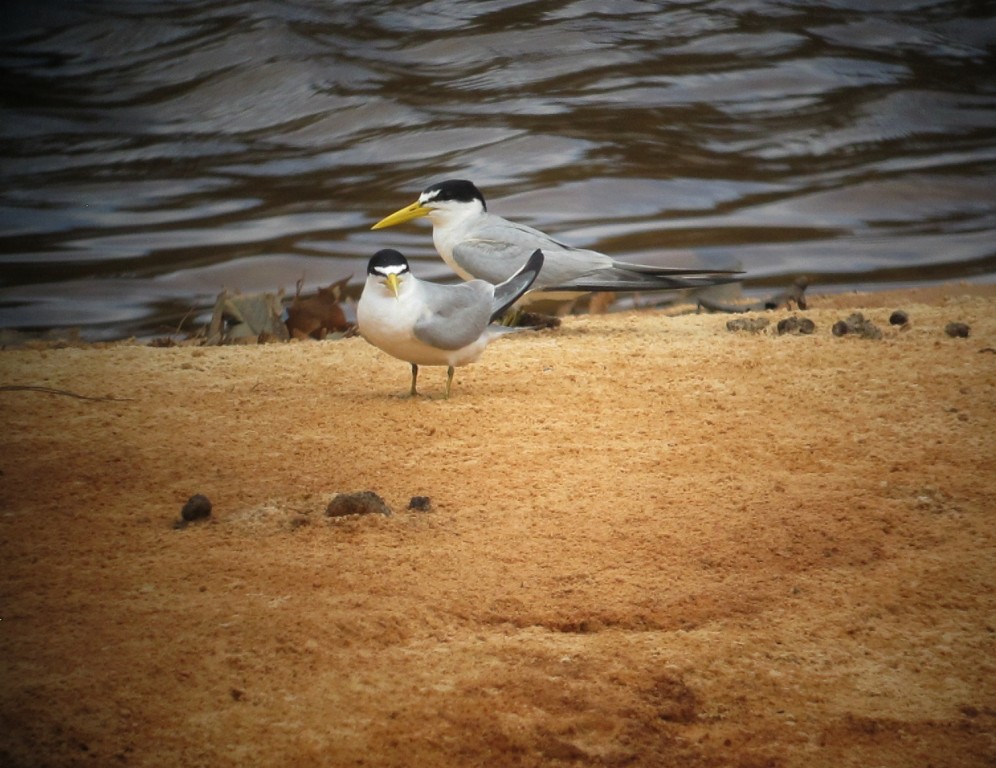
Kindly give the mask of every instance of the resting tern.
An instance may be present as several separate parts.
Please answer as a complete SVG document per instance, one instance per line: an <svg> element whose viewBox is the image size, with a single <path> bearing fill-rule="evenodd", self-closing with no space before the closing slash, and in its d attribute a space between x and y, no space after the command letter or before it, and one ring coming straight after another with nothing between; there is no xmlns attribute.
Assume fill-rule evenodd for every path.
<svg viewBox="0 0 996 768"><path fill-rule="evenodd" d="M497 283L509 278L536 249L542 249L545 258L541 272L533 284L533 291L581 293L596 291L635 291L698 288L737 280L732 271L648 266L617 261L602 253L568 246L533 228L512 222L488 212L483 195L472 182L465 180L447 180L427 187L415 202L377 222L371 229L390 227L423 216L428 217L432 224L434 245L441 258L460 276L467 280L477 278Z"/></svg>
<svg viewBox="0 0 996 768"><path fill-rule="evenodd" d="M383 249L369 260L366 281L357 308L357 320L360 333L370 343L392 356L411 363L412 377L410 394L415 397L419 365L448 365L446 394L449 398L455 368L476 361L490 341L506 333L521 330L492 324L532 285L544 262L544 254L538 249L533 252L525 264L508 279L496 285L477 279L465 283L445 285L420 280L411 274L408 262L403 255L393 249Z"/></svg>

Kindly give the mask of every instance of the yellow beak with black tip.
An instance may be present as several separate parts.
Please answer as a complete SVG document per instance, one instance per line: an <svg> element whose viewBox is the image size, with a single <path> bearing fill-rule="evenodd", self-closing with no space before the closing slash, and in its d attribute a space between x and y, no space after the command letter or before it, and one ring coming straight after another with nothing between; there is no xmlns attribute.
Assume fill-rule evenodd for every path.
<svg viewBox="0 0 996 768"><path fill-rule="evenodd" d="M397 274L387 274L385 279L385 283L392 292L397 300L400 298L399 291L401 281Z"/></svg>
<svg viewBox="0 0 996 768"><path fill-rule="evenodd" d="M430 213L430 209L423 206L418 201L384 218L370 228L373 230L394 226L419 217L425 216Z"/></svg>

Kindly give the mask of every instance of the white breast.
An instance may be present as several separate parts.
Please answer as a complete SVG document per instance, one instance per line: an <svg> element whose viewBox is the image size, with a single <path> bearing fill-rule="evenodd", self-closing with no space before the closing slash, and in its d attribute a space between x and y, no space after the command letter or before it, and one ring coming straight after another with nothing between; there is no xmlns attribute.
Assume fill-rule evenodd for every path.
<svg viewBox="0 0 996 768"><path fill-rule="evenodd" d="M399 298L395 298L376 278L369 277L357 307L357 321L360 333L367 341L393 357L419 365L445 365L459 366L475 361L483 351L489 339L488 334L484 334L476 341L458 350L441 350L425 344L414 337L413 329L423 309L423 305L419 282L409 275L402 284Z"/></svg>

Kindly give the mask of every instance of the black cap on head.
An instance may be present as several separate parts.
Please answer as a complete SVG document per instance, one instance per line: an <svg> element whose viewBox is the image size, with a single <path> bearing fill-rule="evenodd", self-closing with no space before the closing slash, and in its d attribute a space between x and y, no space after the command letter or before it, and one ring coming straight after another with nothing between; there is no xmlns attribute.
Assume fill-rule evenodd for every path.
<svg viewBox="0 0 996 768"><path fill-rule="evenodd" d="M479 200L482 206L486 211L486 204L482 193L470 180L454 179L433 184L426 188L420 196L420 201L424 203L435 201L445 201L468 202Z"/></svg>
<svg viewBox="0 0 996 768"><path fill-rule="evenodd" d="M409 268L406 258L398 251L391 249L381 249L369 260L367 274L382 274L386 271L398 273L407 272Z"/></svg>

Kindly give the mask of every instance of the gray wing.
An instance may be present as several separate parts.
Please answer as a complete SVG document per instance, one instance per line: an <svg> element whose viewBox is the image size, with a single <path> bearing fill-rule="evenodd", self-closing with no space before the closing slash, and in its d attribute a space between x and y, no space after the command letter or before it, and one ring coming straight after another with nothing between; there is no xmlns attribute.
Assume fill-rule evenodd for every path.
<svg viewBox="0 0 996 768"><path fill-rule="evenodd" d="M487 215L469 236L453 248L453 259L475 277L497 284L507 280L526 263L535 250L540 249L544 255L543 267L532 287L537 289L573 279L597 269L612 267L611 257L596 252L572 248L535 229L491 215Z"/></svg>
<svg viewBox="0 0 996 768"><path fill-rule="evenodd" d="M457 350L477 340L484 331L490 320L494 287L478 279L469 282L455 285L442 285L424 281L421 285L426 308L415 324L413 333L419 341L437 348L447 350Z"/></svg>
<svg viewBox="0 0 996 768"><path fill-rule="evenodd" d="M604 254L595 251L572 248L535 229L488 214L467 238L453 248L453 259L475 277L494 283L502 283L513 275L536 249L542 249L544 256L542 269L532 286L532 290L605 291L630 291L691 288L736 281L737 272L703 270L690 268L659 267L619 262Z"/></svg>

